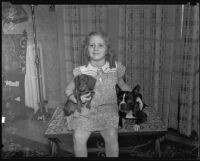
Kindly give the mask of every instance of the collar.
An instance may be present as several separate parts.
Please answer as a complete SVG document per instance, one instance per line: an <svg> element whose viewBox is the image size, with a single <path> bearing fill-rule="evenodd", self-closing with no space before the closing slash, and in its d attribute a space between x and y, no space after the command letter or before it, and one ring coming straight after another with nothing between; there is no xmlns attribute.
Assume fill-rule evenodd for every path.
<svg viewBox="0 0 200 161"><path fill-rule="evenodd" d="M116 68L110 69L110 65L107 61L103 66L99 68L97 67L92 66L89 62L87 66L81 66L80 69L81 73L84 74L95 76L97 75L98 71L102 69L103 73L115 72L116 70Z"/></svg>
<svg viewBox="0 0 200 161"><path fill-rule="evenodd" d="M96 72L97 72L97 71L102 69L104 73L110 66L108 62L106 62L103 66L99 68L92 65L90 64L92 63L88 63L87 69L92 70Z"/></svg>

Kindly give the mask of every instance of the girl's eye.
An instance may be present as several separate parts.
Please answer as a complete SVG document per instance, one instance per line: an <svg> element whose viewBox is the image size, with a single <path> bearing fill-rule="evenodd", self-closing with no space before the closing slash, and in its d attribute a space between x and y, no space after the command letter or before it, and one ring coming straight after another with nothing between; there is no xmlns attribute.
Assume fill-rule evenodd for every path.
<svg viewBox="0 0 200 161"><path fill-rule="evenodd" d="M90 44L89 47L94 47L94 45L92 44Z"/></svg>
<svg viewBox="0 0 200 161"><path fill-rule="evenodd" d="M102 48L106 45L102 44L96 44L98 45L93 44L89 44L89 47L92 48L96 47L98 48Z"/></svg>
<svg viewBox="0 0 200 161"><path fill-rule="evenodd" d="M99 44L100 49L101 48L105 46L103 44Z"/></svg>

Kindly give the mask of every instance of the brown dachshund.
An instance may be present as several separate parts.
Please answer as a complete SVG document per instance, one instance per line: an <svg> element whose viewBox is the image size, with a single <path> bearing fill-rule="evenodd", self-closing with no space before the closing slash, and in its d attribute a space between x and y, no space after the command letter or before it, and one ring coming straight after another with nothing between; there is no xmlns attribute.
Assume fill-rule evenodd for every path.
<svg viewBox="0 0 200 161"><path fill-rule="evenodd" d="M89 75L84 74L80 74L82 75L79 75L74 78L75 88L73 92L74 95L77 101L77 103L75 103L68 99L65 104L63 109L66 116L68 116L75 112L76 109L79 112L81 112L81 108L83 104L80 98L81 96L85 94L90 93L91 97L91 100L86 102L85 107L86 105L86 108L90 109L91 105L91 101L94 94L94 87L96 83L96 79L93 77Z"/></svg>

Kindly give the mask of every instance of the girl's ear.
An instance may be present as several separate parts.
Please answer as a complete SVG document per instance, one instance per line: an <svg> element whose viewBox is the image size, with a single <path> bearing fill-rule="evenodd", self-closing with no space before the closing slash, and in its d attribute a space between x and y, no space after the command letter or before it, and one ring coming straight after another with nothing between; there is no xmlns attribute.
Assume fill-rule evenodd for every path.
<svg viewBox="0 0 200 161"><path fill-rule="evenodd" d="M115 85L116 93L118 94L122 91L118 84Z"/></svg>

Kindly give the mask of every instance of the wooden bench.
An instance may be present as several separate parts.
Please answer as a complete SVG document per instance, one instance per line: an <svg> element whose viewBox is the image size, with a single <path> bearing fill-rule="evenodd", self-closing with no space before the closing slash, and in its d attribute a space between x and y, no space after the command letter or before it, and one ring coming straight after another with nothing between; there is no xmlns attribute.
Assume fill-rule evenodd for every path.
<svg viewBox="0 0 200 161"><path fill-rule="evenodd" d="M165 126L161 120L161 119L154 108L150 107L145 107L145 111L148 117L146 123L141 124L141 129L138 131L134 131L133 126L128 124L126 124L123 128L119 128L119 144L120 150L119 148L120 153L129 153L129 155L134 152L137 148L144 146L150 143L150 142L154 142L155 148L155 150L159 158L161 156L160 147L160 142L166 134L167 130L166 126ZM44 135L49 141L51 146L51 155L56 156L58 154L60 147L61 144L65 145L65 150L71 154L73 157L73 151L72 132L68 127L66 119L63 114L63 111L61 107L57 107L54 112L52 117L47 126L47 128ZM99 157L105 156L104 149L104 142L102 138L99 133L100 132L94 132L91 136L88 141L88 152L95 153ZM64 138L68 139L62 142L63 138ZM139 141L140 143L137 142Z"/></svg>

